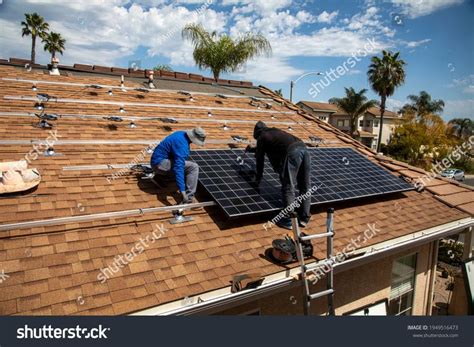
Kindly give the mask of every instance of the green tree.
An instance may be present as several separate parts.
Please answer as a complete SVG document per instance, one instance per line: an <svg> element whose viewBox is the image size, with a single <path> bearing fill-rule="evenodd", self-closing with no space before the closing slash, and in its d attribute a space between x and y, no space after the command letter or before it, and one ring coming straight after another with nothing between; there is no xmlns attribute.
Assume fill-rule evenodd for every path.
<svg viewBox="0 0 474 347"><path fill-rule="evenodd" d="M52 59L56 58L56 53L60 53L62 55L65 49L65 45L66 41L64 38L62 38L61 34L55 32L51 32L43 39L44 45L44 50L49 52L52 56Z"/></svg>
<svg viewBox="0 0 474 347"><path fill-rule="evenodd" d="M164 71L168 71L172 72L173 70L170 65L164 64L160 64L156 65L153 69L155 71L163 70Z"/></svg>
<svg viewBox="0 0 474 347"><path fill-rule="evenodd" d="M215 79L217 80L222 72L234 72L240 68L244 63L258 55L265 54L269 55L271 52L271 46L268 40L262 35L249 33L238 39L233 39L226 34L218 36L216 32L209 33L199 24L189 24L183 29L182 34L183 38L190 41L194 46L193 57L195 62L200 69L204 69L209 68L212 72Z"/></svg>
<svg viewBox="0 0 474 347"><path fill-rule="evenodd" d="M376 56L372 57L368 72L368 78L372 88L381 98L380 107L381 115L380 119L379 132L377 147L377 151L379 151L382 137L384 114L386 107L386 101L388 97L394 94L396 88L402 85L405 80L405 74L404 67L406 63L403 60L399 59L399 52L393 54L390 52L383 50L381 58Z"/></svg>
<svg viewBox="0 0 474 347"><path fill-rule="evenodd" d="M421 91L419 95L410 95L407 97L411 102L403 106L401 111L406 112L410 111L415 114L421 120L423 120L425 116L433 114L438 114L443 111L445 105L443 100L432 100L431 95L425 91Z"/></svg>
<svg viewBox="0 0 474 347"><path fill-rule="evenodd" d="M415 166L419 166L429 170L432 163L441 160L447 156L458 142L450 136L449 128L439 115L425 115L424 121L419 120L415 112L410 112L404 115L401 125L395 129L390 141L386 148L387 154L397 159L408 163Z"/></svg>
<svg viewBox="0 0 474 347"><path fill-rule="evenodd" d="M368 109L377 105L377 100L368 100L366 95L367 89L361 89L358 93L351 87L349 88L345 88L345 97L341 98L330 98L329 103L336 105L347 113L350 117L350 135L354 136L355 131L358 118L362 115L365 114Z"/></svg>
<svg viewBox="0 0 474 347"><path fill-rule="evenodd" d="M32 35L31 61L33 65L35 62L36 38L38 37L44 39L46 36L49 29L49 24L44 21L44 18L35 12L31 14L25 14L25 21L21 21L22 29L22 37Z"/></svg>
<svg viewBox="0 0 474 347"><path fill-rule="evenodd" d="M460 138L468 137L472 135L474 131L474 121L468 118L455 118L451 120L450 119L449 123L452 127L454 131L454 135Z"/></svg>

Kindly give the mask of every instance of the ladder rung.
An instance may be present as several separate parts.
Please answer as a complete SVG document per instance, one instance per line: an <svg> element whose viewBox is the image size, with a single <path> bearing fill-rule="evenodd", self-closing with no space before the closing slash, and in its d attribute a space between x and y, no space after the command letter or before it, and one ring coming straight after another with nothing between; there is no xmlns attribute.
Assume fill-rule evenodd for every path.
<svg viewBox="0 0 474 347"><path fill-rule="evenodd" d="M301 241L305 241L314 239L326 237L331 236L335 235L334 234L333 232L325 232L327 233L314 234L305 236L301 236L300 239Z"/></svg>
<svg viewBox="0 0 474 347"><path fill-rule="evenodd" d="M323 296L328 295L334 293L334 289L327 289L327 290L317 293L309 295L309 299L312 300L319 298Z"/></svg>

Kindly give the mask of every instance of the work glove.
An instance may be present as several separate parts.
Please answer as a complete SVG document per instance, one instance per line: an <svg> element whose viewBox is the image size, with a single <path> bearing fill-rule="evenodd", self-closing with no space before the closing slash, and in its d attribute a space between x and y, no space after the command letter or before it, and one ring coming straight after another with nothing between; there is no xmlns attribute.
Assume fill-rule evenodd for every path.
<svg viewBox="0 0 474 347"><path fill-rule="evenodd" d="M254 153L256 152L256 145L254 145L250 144L246 147L245 152Z"/></svg>

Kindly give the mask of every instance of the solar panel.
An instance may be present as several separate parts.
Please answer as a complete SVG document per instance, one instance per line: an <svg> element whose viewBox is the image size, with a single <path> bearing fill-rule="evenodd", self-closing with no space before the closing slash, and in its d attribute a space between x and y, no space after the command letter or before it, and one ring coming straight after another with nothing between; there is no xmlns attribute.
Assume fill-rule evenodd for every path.
<svg viewBox="0 0 474 347"><path fill-rule="evenodd" d="M200 150L192 152L191 159L200 165L199 182L225 212L230 217L241 216L282 209L279 177L273 170L267 159L265 161L265 172L261 183L258 189L251 185L253 177L250 172L255 169L255 159L253 154L244 154L244 150ZM373 163L362 155L350 148L308 148L312 158L311 177L311 187L317 187L311 198L312 205L347 200L364 197L381 195L412 190L413 186Z"/></svg>

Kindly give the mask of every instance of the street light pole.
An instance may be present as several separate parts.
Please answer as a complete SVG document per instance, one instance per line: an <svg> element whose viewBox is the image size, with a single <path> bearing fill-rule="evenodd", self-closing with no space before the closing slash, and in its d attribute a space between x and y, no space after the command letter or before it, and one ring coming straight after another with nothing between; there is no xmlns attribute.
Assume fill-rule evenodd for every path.
<svg viewBox="0 0 474 347"><path fill-rule="evenodd" d="M290 83L290 102L292 102L293 92L294 83L292 80Z"/></svg>
<svg viewBox="0 0 474 347"><path fill-rule="evenodd" d="M314 74L315 75L324 75L320 72L313 71L315 72L309 72L302 75L298 77L295 81L291 81L290 84L290 102L292 102L293 94L293 89L295 85L299 80L308 75Z"/></svg>

